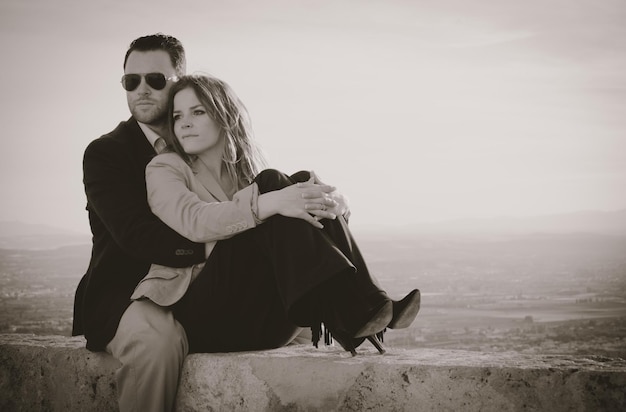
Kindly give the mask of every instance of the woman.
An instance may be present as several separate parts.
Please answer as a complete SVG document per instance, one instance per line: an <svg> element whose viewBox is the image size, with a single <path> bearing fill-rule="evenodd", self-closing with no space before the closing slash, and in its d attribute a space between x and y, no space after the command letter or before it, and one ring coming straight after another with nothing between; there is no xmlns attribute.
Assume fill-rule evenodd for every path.
<svg viewBox="0 0 626 412"><path fill-rule="evenodd" d="M306 171L289 176L272 169L259 172L263 162L254 142L246 109L227 84L210 76L193 75L181 78L171 89L169 110L171 135L168 142L171 151L155 157L146 169L149 204L155 214L180 234L194 241L206 243L207 259L202 267L176 269L154 266L135 291L132 298L149 298L164 306L172 306L175 315L187 332L191 352L222 352L276 348L288 343L305 327L311 327L316 347L320 337L322 323L343 348L355 355L355 348L368 338L382 354L384 350L377 338L385 328L408 327L419 311L419 291L414 290L399 302L392 301L370 276L364 261L351 235L339 204L330 196L335 188L322 184Z"/></svg>

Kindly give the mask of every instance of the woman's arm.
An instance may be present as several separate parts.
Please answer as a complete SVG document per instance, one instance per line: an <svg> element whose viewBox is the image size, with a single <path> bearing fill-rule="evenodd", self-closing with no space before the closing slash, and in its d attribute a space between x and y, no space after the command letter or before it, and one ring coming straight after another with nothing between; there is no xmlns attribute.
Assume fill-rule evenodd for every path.
<svg viewBox="0 0 626 412"><path fill-rule="evenodd" d="M254 227L260 222L276 214L302 219L318 228L324 227L318 220L324 218L335 219L336 215L330 210L335 204L328 198L327 193L334 190L332 186L315 184L313 176L308 182L298 183L276 191L268 192L260 195L256 182L234 194L232 201L214 202L206 202L190 189L193 173L185 163L176 154L156 156L146 167L146 182L148 193L148 202L153 213L174 230L191 240L198 242L210 242L228 238ZM329 210L322 210L321 204L325 204Z"/></svg>
<svg viewBox="0 0 626 412"><path fill-rule="evenodd" d="M208 202L203 200L189 188L192 186L193 172L176 154L156 156L146 167L146 183L148 194L148 202L153 213L169 226L184 237L197 242L210 242L228 238L256 226L253 213L258 197L258 188L255 183L239 191L234 195L232 201L214 202Z"/></svg>

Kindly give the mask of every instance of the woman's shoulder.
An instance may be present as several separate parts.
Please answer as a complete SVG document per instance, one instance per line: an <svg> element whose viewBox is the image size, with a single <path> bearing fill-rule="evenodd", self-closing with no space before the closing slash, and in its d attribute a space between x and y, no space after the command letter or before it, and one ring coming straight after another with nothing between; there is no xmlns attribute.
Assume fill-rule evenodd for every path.
<svg viewBox="0 0 626 412"><path fill-rule="evenodd" d="M148 166L160 166L169 165L178 168L182 169L189 168L187 164L177 153L173 152L164 152L157 155L149 162Z"/></svg>
<svg viewBox="0 0 626 412"><path fill-rule="evenodd" d="M194 172L190 166L177 154L173 152L164 152L154 157L148 164L145 171L147 180L157 179L158 180L162 179L163 175L178 175L186 181L192 180L194 176Z"/></svg>

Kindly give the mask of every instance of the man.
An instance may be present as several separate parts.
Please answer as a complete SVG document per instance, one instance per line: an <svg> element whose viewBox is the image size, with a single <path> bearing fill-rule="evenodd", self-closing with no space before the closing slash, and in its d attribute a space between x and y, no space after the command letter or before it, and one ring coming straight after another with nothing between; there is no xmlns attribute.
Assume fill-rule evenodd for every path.
<svg viewBox="0 0 626 412"><path fill-rule="evenodd" d="M188 347L185 332L169 311L147 300L131 302L130 297L138 283L147 273L151 263L174 267L187 267L205 260L205 246L190 241L177 234L152 214L148 205L145 184L145 167L156 153L154 146L167 129L166 111L169 89L177 77L185 73L185 55L183 45L174 37L158 34L139 38L132 42L125 56L122 84L126 90L127 100L132 117L119 125L111 132L90 143L85 151L83 166L87 207L93 239L92 257L87 272L79 284L75 298L73 335L85 334L88 349L95 351L106 350L123 363L116 375L120 410L155 411L173 409L180 372Z"/></svg>
<svg viewBox="0 0 626 412"><path fill-rule="evenodd" d="M188 348L186 334L169 309L157 305L146 299L131 301L132 292L147 273L152 263L173 267L185 267L205 261L205 245L192 242L177 234L153 215L147 202L144 168L159 150L160 138L167 133L167 113L168 93L174 81L185 73L185 53L181 42L171 36L157 34L141 37L132 42L125 56L122 82L132 116L128 121L122 122L111 132L90 143L85 151L83 165L87 206L93 239L92 257L87 272L81 280L75 296L73 335L85 334L88 350L109 352L123 364L116 374L120 411L168 411L173 409L181 370ZM340 193L333 191L324 196L330 211L345 215L349 213L347 201ZM312 199L313 204L320 204L319 200Z"/></svg>

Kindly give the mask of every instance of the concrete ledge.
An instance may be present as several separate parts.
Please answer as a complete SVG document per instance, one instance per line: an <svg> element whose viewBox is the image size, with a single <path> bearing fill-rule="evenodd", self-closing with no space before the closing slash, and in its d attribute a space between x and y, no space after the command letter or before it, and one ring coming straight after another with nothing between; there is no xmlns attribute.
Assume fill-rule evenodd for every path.
<svg viewBox="0 0 626 412"><path fill-rule="evenodd" d="M391 348L388 354L379 356L366 343L359 350L360 356L353 358L336 347L313 348L307 345L298 345L270 351L221 354L198 354L187 357L177 400L177 411L313 411L317 410L378 411L506 411L510 410L571 411L611 411L626 410L626 360L599 357L535 356L512 353L488 353L442 350L399 350ZM108 354L87 352L83 339L57 336L0 335L0 411L104 411L117 409L114 373L119 363Z"/></svg>

